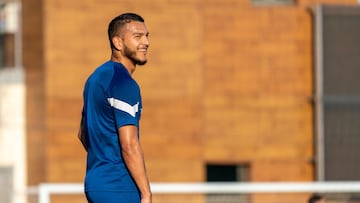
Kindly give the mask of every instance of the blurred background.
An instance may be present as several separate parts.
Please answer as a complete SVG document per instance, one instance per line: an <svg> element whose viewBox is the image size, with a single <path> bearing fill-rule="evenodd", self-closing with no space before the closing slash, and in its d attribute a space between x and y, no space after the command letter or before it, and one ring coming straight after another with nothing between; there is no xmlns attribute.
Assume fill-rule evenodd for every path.
<svg viewBox="0 0 360 203"><path fill-rule="evenodd" d="M39 201L36 195L27 195L28 188L44 183L82 183L85 172L85 152L77 138L82 104L82 92L85 80L102 63L110 59L110 50L107 34L108 23L116 16L124 12L134 12L143 16L150 33L150 46L147 65L138 68L134 75L141 87L144 107L141 122L141 140L151 182L173 183L178 182L301 182L324 181L360 181L359 147L360 143L360 10L358 0L154 0L150 1L98 0L0 0L0 203L30 203ZM305 202L308 195L289 195L279 197L275 195L238 199L231 202L261 203ZM53 196L51 202L87 202L82 194L67 196ZM170 197L178 202L212 202L201 197L194 197L193 201ZM154 197L157 202L170 202L168 197Z"/></svg>

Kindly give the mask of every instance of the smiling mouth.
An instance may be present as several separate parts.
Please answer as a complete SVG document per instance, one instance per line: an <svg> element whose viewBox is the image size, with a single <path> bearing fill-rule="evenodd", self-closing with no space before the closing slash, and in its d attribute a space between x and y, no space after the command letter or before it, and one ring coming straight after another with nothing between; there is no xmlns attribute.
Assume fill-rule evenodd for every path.
<svg viewBox="0 0 360 203"><path fill-rule="evenodd" d="M139 52L146 53L147 53L147 49L139 49Z"/></svg>
<svg viewBox="0 0 360 203"><path fill-rule="evenodd" d="M147 52L148 47L147 46L143 46L140 48L138 48L138 51L143 52Z"/></svg>

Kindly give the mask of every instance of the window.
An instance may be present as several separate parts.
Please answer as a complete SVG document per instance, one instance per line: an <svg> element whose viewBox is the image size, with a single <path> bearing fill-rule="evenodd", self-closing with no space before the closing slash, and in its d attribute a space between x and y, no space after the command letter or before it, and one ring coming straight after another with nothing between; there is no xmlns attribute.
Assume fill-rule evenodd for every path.
<svg viewBox="0 0 360 203"><path fill-rule="evenodd" d="M18 20L19 12L19 3L15 2L8 2L4 1L6 2L0 3L0 69L7 68L12 68L20 65L20 61L19 57L20 49L18 46L19 45L20 37L18 30L19 24Z"/></svg>
<svg viewBox="0 0 360 203"><path fill-rule="evenodd" d="M244 182L249 180L249 166L246 164L208 164L206 166L207 178L207 182ZM245 202L249 202L249 195L243 194L207 194L206 199L206 203L215 203L219 202L226 203Z"/></svg>
<svg viewBox="0 0 360 203"><path fill-rule="evenodd" d="M228 182L247 181L248 179L248 166L246 165L224 165L208 164L207 167L207 181L210 182Z"/></svg>
<svg viewBox="0 0 360 203"><path fill-rule="evenodd" d="M317 160L316 164L317 168L317 179L323 181L350 181L360 180L360 165L359 160L360 130L360 50L359 46L360 42L360 10L359 6L320 5L316 8L315 23L315 28L316 40L314 45L316 57L316 80L315 92L316 128L317 136L316 140Z"/></svg>

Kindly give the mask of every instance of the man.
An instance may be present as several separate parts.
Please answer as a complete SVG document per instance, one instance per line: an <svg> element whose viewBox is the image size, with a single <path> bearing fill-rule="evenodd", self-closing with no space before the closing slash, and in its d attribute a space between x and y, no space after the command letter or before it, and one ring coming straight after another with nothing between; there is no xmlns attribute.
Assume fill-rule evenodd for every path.
<svg viewBox="0 0 360 203"><path fill-rule="evenodd" d="M142 107L142 103L139 86L131 75L135 70L137 65L144 65L147 61L147 50L149 46L148 31L141 16L131 13L125 13L113 19L110 23L108 29L108 35L112 52L111 59L96 69L87 80L85 85L83 94L84 104L82 112L82 117L78 136L87 152L87 162L85 182L85 192L88 202L93 203L152 203L152 198L149 181L146 172L142 148L139 141L139 121Z"/></svg>
<svg viewBox="0 0 360 203"><path fill-rule="evenodd" d="M318 194L314 194L309 198L308 203L325 203L325 198L322 196Z"/></svg>

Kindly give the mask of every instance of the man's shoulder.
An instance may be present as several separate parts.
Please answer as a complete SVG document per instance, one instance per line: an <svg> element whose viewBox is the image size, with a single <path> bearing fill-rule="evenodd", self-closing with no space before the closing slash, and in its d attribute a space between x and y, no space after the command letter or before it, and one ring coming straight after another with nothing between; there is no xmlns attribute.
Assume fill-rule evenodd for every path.
<svg viewBox="0 0 360 203"><path fill-rule="evenodd" d="M113 67L113 63L112 65L111 61L108 61L104 63L97 67L93 72L90 77L97 77L99 76L103 77L105 73L106 74L107 74L114 71L113 70L111 67Z"/></svg>
<svg viewBox="0 0 360 203"><path fill-rule="evenodd" d="M95 70L95 72L99 72L103 71L110 70L114 65L112 61L107 61L97 67Z"/></svg>

